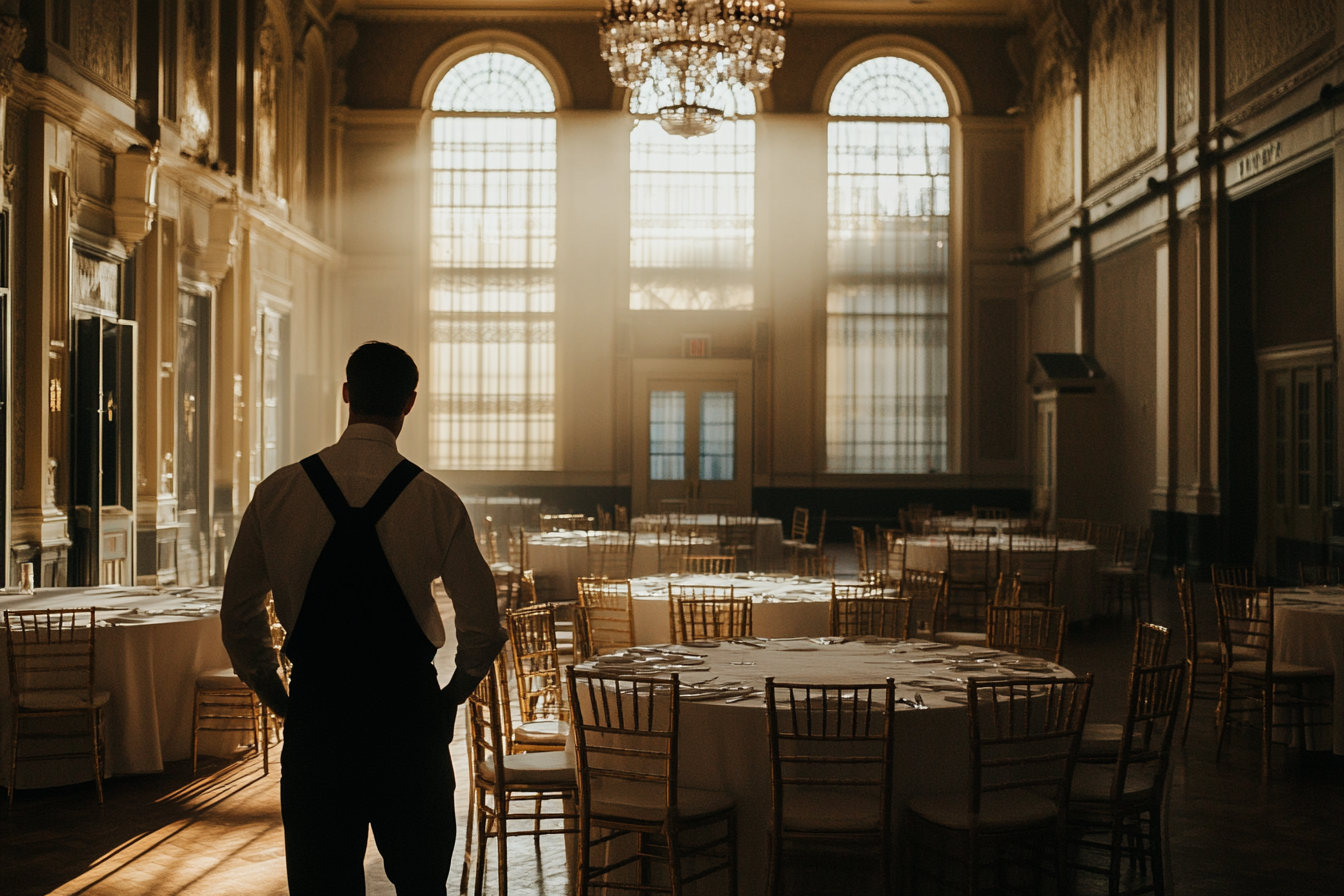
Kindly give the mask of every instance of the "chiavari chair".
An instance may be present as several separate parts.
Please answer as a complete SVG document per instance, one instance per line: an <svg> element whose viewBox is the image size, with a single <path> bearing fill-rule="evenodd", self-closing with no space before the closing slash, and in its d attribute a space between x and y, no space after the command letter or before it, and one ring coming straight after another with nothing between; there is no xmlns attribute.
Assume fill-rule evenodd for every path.
<svg viewBox="0 0 1344 896"><path fill-rule="evenodd" d="M1005 507L981 507L973 505L971 515L973 520L999 520L1004 521L1008 520L1010 516L1009 509Z"/></svg>
<svg viewBox="0 0 1344 896"><path fill-rule="evenodd" d="M591 533L587 536L587 570L589 576L617 579L630 579L633 566L633 558L636 542L635 533L607 531L609 532Z"/></svg>
<svg viewBox="0 0 1344 896"><path fill-rule="evenodd" d="M1066 607L1013 606L990 606L985 644L992 649L1007 650L1018 655L1045 660L1057 664L1062 661L1066 623Z"/></svg>
<svg viewBox="0 0 1344 896"><path fill-rule="evenodd" d="M614 525L612 514L605 510L600 504L596 506L596 524L599 531L612 531L616 528Z"/></svg>
<svg viewBox="0 0 1344 896"><path fill-rule="evenodd" d="M468 730L472 776L471 812L473 816L464 850L462 888L465 893L472 852L471 833L475 832L477 841L475 895L482 896L486 871L487 842L494 837L497 845L497 891L502 896L507 893L508 861L507 838L532 835L538 842L543 834L571 835L580 832L575 806L577 791L576 766L563 750L517 753L510 750L503 722L508 697L499 680L497 662L467 700ZM547 802L562 801L559 810L543 811ZM509 829L513 822L531 822L530 828ZM517 807L531 802L536 808L521 812ZM543 828L542 822L560 821L560 826Z"/></svg>
<svg viewBox="0 0 1344 896"><path fill-rule="evenodd" d="M736 557L720 555L696 555L688 554L680 557L678 572L682 574L696 574L713 575L730 574L736 572Z"/></svg>
<svg viewBox="0 0 1344 896"><path fill-rule="evenodd" d="M1333 671L1325 668L1275 661L1274 589L1225 584L1214 592L1219 609L1223 662L1219 701L1217 758L1221 758L1229 716L1235 713L1253 713L1259 716L1262 738L1262 780L1268 780L1273 729L1295 728L1300 742L1305 747L1306 728L1331 726L1332 698L1318 698L1312 688L1333 691ZM1275 710L1285 710L1289 721L1274 721Z"/></svg>
<svg viewBox="0 0 1344 896"><path fill-rule="evenodd" d="M581 604L573 609L574 641L574 654L573 659L575 664L580 664L585 662L596 655L593 645L589 622L588 609Z"/></svg>
<svg viewBox="0 0 1344 896"><path fill-rule="evenodd" d="M1020 602L1050 606L1054 605L1054 586L1058 563L1058 538L1043 538L1035 536L1020 536L1009 534L1007 548L1000 552L1000 571L1019 576L1021 588Z"/></svg>
<svg viewBox="0 0 1344 896"><path fill-rule="evenodd" d="M976 628L983 627L990 591L990 561L991 551L988 537L980 535L965 536L947 535L948 615L960 617Z"/></svg>
<svg viewBox="0 0 1344 896"><path fill-rule="evenodd" d="M950 615L946 609L946 600L942 609L934 615L937 626L933 630L932 638L936 641L961 646L986 646L988 642L988 631L958 630L948 628ZM998 577L993 597L989 603L989 608L1003 606L1018 606L1019 600L1020 584L1016 576L1011 576L1001 573ZM988 627L988 612L985 620Z"/></svg>
<svg viewBox="0 0 1344 896"><path fill-rule="evenodd" d="M1150 566L1153 541L1153 531L1147 527L1141 527L1131 530L1126 528L1118 546L1114 564L1100 570L1103 593L1103 604L1108 610L1113 599L1123 612L1124 604L1128 602L1133 618L1152 617L1152 607Z"/></svg>
<svg viewBox="0 0 1344 896"><path fill-rule="evenodd" d="M1299 583L1305 587L1338 587L1344 580L1344 565L1332 563L1322 564L1311 564L1299 563Z"/></svg>
<svg viewBox="0 0 1344 896"><path fill-rule="evenodd" d="M750 597L736 597L732 586L701 586L669 584L669 602L670 624L673 643L680 644L688 641L719 640L748 637L752 634L752 601Z"/></svg>
<svg viewBox="0 0 1344 896"><path fill-rule="evenodd" d="M1133 687L1136 676L1141 669L1167 665L1171 632L1166 627L1142 621L1136 621L1135 641L1130 665L1129 686ZM1117 757L1123 732L1123 725L1119 723L1089 723L1086 727L1081 748L1080 759L1085 762L1113 763Z"/></svg>
<svg viewBox="0 0 1344 896"><path fill-rule="evenodd" d="M478 546L484 559L491 565L497 564L501 561L492 516L487 516L483 518L481 529L477 533Z"/></svg>
<svg viewBox="0 0 1344 896"><path fill-rule="evenodd" d="M893 581L900 581L904 571L906 551L906 540L905 533L898 529L878 526L875 535L875 547L877 554L877 568Z"/></svg>
<svg viewBox="0 0 1344 896"><path fill-rule="evenodd" d="M915 618L915 632L927 636L943 627L941 617L945 615L947 578L946 572L906 568L899 584L900 595L911 600L910 614Z"/></svg>
<svg viewBox="0 0 1344 896"><path fill-rule="evenodd" d="M1043 537L1047 534L1050 518L1050 511L1048 507L1043 508L1036 508L1030 511L1027 520L1026 528L1028 533Z"/></svg>
<svg viewBox="0 0 1344 896"><path fill-rule="evenodd" d="M633 600L629 580L613 580L585 577L577 580L580 607L585 611L589 655L600 654L633 646ZM578 648L578 622L576 618L576 652Z"/></svg>
<svg viewBox="0 0 1344 896"><path fill-rule="evenodd" d="M851 526L855 557L858 571L858 578L863 579L870 573L866 533L862 527Z"/></svg>
<svg viewBox="0 0 1344 896"><path fill-rule="evenodd" d="M786 683L767 676L765 690L772 787L768 892L774 896L784 893L783 863L786 850L799 853L814 845L844 848L847 854L857 850L879 858L885 892L894 892L891 792L894 766L894 728L895 686L891 677L883 684L840 685Z"/></svg>
<svg viewBox="0 0 1344 896"><path fill-rule="evenodd" d="M1091 523L1085 519L1059 518L1056 523L1056 535L1063 540L1088 541Z"/></svg>
<svg viewBox="0 0 1344 896"><path fill-rule="evenodd" d="M1070 791L1092 684L1091 673L1080 679L1035 679L1031 681L971 680L966 687L971 734L969 789L965 792L915 796L907 802L907 830L905 864L910 874L911 892L920 872L920 860L932 853L920 843L920 835L931 833L961 842L967 893L978 892L983 850L991 842L1007 840L1031 841L1036 847L1037 865L1042 853L1051 858L1058 890L1063 888L1062 868ZM1010 854L1000 844L991 854L1001 863Z"/></svg>
<svg viewBox="0 0 1344 896"><path fill-rule="evenodd" d="M11 708L11 731L8 803L12 806L19 762L60 760L84 757L91 761L99 805L103 804L103 710L111 696L109 692L94 688L96 612L93 608L4 611ZM88 739L88 749L20 754L24 741L71 741ZM81 718L87 727L79 733L50 733L42 720L64 717ZM38 731L32 731L32 722L38 722Z"/></svg>
<svg viewBox="0 0 1344 896"><path fill-rule="evenodd" d="M691 536L676 534L672 532L660 532L655 535L657 554L657 570L659 574L680 572L682 567L682 560L690 554L693 548L694 540Z"/></svg>
<svg viewBox="0 0 1344 896"><path fill-rule="evenodd" d="M1222 585L1231 585L1243 587L1256 587L1258 583L1258 577L1254 565L1234 564L1212 564L1210 568L1211 579L1216 592Z"/></svg>
<svg viewBox="0 0 1344 896"><path fill-rule="evenodd" d="M1107 852L1107 867L1071 862L1075 868L1107 876L1112 894L1120 893L1122 857L1138 858L1140 870L1151 866L1151 884L1127 891L1165 893L1162 818L1171 745L1180 705L1184 667L1183 663L1136 666L1131 676L1127 693L1126 713L1113 760L1104 764L1078 764L1069 800L1070 827L1080 832L1070 842L1077 848ZM1088 838L1105 831L1106 840Z"/></svg>
<svg viewBox="0 0 1344 896"><path fill-rule="evenodd" d="M743 568L743 558L746 557L746 568L751 569L754 565L758 527L758 518L754 516L721 516L718 528L719 532L720 552L734 557L736 568Z"/></svg>
<svg viewBox="0 0 1344 896"><path fill-rule="evenodd" d="M794 507L789 536L783 540L783 551L787 562L792 568L792 561L801 554L815 552L815 545L806 542L810 519L810 509L802 507Z"/></svg>
<svg viewBox="0 0 1344 896"><path fill-rule="evenodd" d="M803 577L834 578L834 560L823 555L801 554L790 557L791 573Z"/></svg>
<svg viewBox="0 0 1344 896"><path fill-rule="evenodd" d="M1097 563L1100 569L1114 564L1122 539L1124 527L1118 524L1102 523L1092 523L1088 530L1088 541L1097 547Z"/></svg>
<svg viewBox="0 0 1344 896"><path fill-rule="evenodd" d="M833 581L829 612L828 635L834 637L850 637L871 636L902 640L908 638L912 599L908 597L892 597L884 595L881 588L837 585Z"/></svg>
<svg viewBox="0 0 1344 896"><path fill-rule="evenodd" d="M630 521L628 506L618 504L614 506L614 528L620 531L630 531Z"/></svg>
<svg viewBox="0 0 1344 896"><path fill-rule="evenodd" d="M1184 722L1182 728L1182 745L1186 743L1194 699L1215 700L1219 698L1222 673L1222 649L1221 640L1199 641L1196 610L1192 584L1183 565L1174 569L1178 600L1182 614L1186 693Z"/></svg>
<svg viewBox="0 0 1344 896"><path fill-rule="evenodd" d="M508 528L508 563L516 569L528 569L527 544L527 537L523 525Z"/></svg>
<svg viewBox="0 0 1344 896"><path fill-rule="evenodd" d="M568 709L564 704L560 661L556 643L554 608L548 603L506 613L506 625L509 635L515 683L518 693L520 715L523 723L547 720L562 722L567 719ZM555 749L562 749L569 728L564 725L555 725Z"/></svg>
<svg viewBox="0 0 1344 896"><path fill-rule="evenodd" d="M727 793L682 787L679 782L679 677L634 679L571 667L567 671L570 701L574 709L574 752L577 767L579 827L576 895L585 896L596 890L622 889L611 876L632 865L643 879L654 861L667 867L668 885L658 886L646 880L636 888L639 892L680 893L687 883L723 872L727 875L721 886L706 891L736 894L737 872L735 805ZM609 848L600 854L593 849L633 838L632 848ZM703 863L694 873L683 873L687 859ZM597 854L605 855L608 860L599 864Z"/></svg>

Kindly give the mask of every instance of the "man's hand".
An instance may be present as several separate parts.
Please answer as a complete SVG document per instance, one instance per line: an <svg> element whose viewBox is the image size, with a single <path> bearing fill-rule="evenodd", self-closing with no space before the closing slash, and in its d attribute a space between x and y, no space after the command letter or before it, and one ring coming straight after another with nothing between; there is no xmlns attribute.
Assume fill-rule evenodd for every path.
<svg viewBox="0 0 1344 896"><path fill-rule="evenodd" d="M458 707L467 700L482 678L472 675L459 668L455 672L448 684L440 690L444 714L451 732L455 724Z"/></svg>

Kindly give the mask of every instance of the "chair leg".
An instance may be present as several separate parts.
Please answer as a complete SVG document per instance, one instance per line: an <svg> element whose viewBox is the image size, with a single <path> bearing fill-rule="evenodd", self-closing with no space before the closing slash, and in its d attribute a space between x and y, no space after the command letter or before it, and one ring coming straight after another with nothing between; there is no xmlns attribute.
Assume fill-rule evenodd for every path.
<svg viewBox="0 0 1344 896"><path fill-rule="evenodd" d="M1186 660L1186 697L1184 711L1185 716L1183 725L1181 742L1182 748L1186 744L1191 716L1195 691L1196 673L1198 665L1197 660Z"/></svg>
<svg viewBox="0 0 1344 896"><path fill-rule="evenodd" d="M8 791L8 805L12 808L17 772L17 757L19 741L20 716L16 714L13 719L10 758L10 771Z"/></svg>
<svg viewBox="0 0 1344 896"><path fill-rule="evenodd" d="M1165 896L1165 868L1163 860L1163 828L1161 824L1161 804L1150 810L1150 819L1149 824L1151 840L1150 848L1152 856L1152 880L1155 896Z"/></svg>
<svg viewBox="0 0 1344 896"><path fill-rule="evenodd" d="M502 811L498 812L495 819L496 829L497 865L497 890L498 896L507 896L507 820L508 816L507 807Z"/></svg>
<svg viewBox="0 0 1344 896"><path fill-rule="evenodd" d="M484 889L485 863L485 856L488 849L487 844L489 819L484 804L485 795L481 794L479 800L477 822L478 827L477 860L475 891L475 896L482 896Z"/></svg>
<svg viewBox="0 0 1344 896"><path fill-rule="evenodd" d="M269 747L270 741L269 718L269 710L254 696L261 720L262 740L263 776L269 775Z"/></svg>
<svg viewBox="0 0 1344 896"><path fill-rule="evenodd" d="M192 773L194 778L197 772L199 729L200 694L199 687L194 691L193 708L192 756Z"/></svg>
<svg viewBox="0 0 1344 896"><path fill-rule="evenodd" d="M1229 712L1230 695L1229 690L1230 684L1227 672L1224 671L1220 685L1219 703L1217 713L1217 736L1218 740L1215 757L1216 762L1220 760L1225 739L1227 716Z"/></svg>
<svg viewBox="0 0 1344 896"><path fill-rule="evenodd" d="M1275 689L1272 680L1265 682L1261 692L1262 712L1262 767L1261 772L1262 782L1268 782L1270 767L1270 751L1272 743L1274 698Z"/></svg>
<svg viewBox="0 0 1344 896"><path fill-rule="evenodd" d="M469 880L469 873L473 841L473 835L476 823L477 799L477 790L473 782L469 789L469 802L467 816L466 832L461 879L459 892L460 896L466 896Z"/></svg>

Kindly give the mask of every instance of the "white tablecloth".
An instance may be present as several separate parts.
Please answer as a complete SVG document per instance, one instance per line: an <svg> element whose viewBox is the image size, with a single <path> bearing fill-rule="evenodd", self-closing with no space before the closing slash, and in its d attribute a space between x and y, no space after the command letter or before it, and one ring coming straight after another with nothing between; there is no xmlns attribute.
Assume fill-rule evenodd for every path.
<svg viewBox="0 0 1344 896"><path fill-rule="evenodd" d="M528 533L528 564L544 588L548 583L554 590L549 596L541 595L542 600L577 601L577 578L589 575L586 531L557 531L547 533ZM658 550L655 533L637 533L632 562L632 577L658 574ZM718 543L713 537L696 537L691 546L691 554L712 555L718 551Z"/></svg>
<svg viewBox="0 0 1344 896"><path fill-rule="evenodd" d="M1282 590L1275 592L1275 661L1333 669L1335 680L1333 695L1333 724L1330 735L1324 734L1325 729L1316 729L1322 733L1312 738L1311 746L1322 750L1331 745L1336 755L1344 755L1344 588L1315 588L1302 591ZM1283 729L1284 737L1288 737L1289 729Z"/></svg>
<svg viewBox="0 0 1344 896"><path fill-rule="evenodd" d="M1101 611L1096 584L1095 562L1097 551L1095 546L1083 541L1060 540L1055 577L1055 605L1067 607L1067 619L1071 623L1089 620ZM905 562L906 568L933 570L945 570L947 566L946 536L908 537ZM993 537L988 541L992 550L1007 550L1008 538ZM992 555L989 564L990 587L997 580L998 570L997 556Z"/></svg>
<svg viewBox="0 0 1344 896"><path fill-rule="evenodd" d="M782 520L758 516L755 543L755 555L752 565L756 571L771 571L783 568L782 529ZM682 522L691 521L704 532L711 532L718 523L719 516L714 514L684 515L678 517ZM656 514L638 517L633 523L661 526L667 525L668 516Z"/></svg>
<svg viewBox="0 0 1344 896"><path fill-rule="evenodd" d="M999 519L972 519L968 517L938 516L930 518L926 532L937 532L943 529L952 529L969 535L973 531L982 535L991 529L997 534L1026 532L1029 523L1028 519L1018 518L1005 520Z"/></svg>
<svg viewBox="0 0 1344 896"><path fill-rule="evenodd" d="M191 757L194 684L200 672L231 666L220 637L218 589L194 589L189 592L163 593L125 588L41 588L34 595L0 594L0 610L18 610L96 607L95 687L112 694L104 713L107 775L162 772L164 762ZM18 787L55 786L93 779L90 763L85 760L61 760L19 764ZM8 784L12 710L9 703L8 659L0 639L0 756L0 784ZM238 732L202 732L200 750L207 755L230 755L248 736ZM76 749L72 742L66 741L63 749ZM26 750L41 744L30 742Z"/></svg>
<svg viewBox="0 0 1344 896"><path fill-rule="evenodd" d="M840 684L882 683L889 676L898 682L898 696L910 698L918 692L931 707L927 712L897 707L894 794L895 823L899 825L905 801L918 794L954 791L969 786L969 737L966 704L950 702L945 695L964 692L964 679L968 673L951 671L946 663L911 664L910 660L965 655L971 649L942 646L932 651L917 650L914 641L900 645L851 643L823 646L800 639L756 648L733 644L703 650L706 664L681 671L681 681L691 683L716 676L715 686L729 680L762 687L768 675L783 681ZM684 702L680 708L679 774L681 786L728 792L736 802L740 893L749 896L765 892L768 863L768 833L771 810L770 769L764 699L756 698L730 704L720 700ZM955 690L942 691L904 682L939 677L939 686ZM724 892L720 875L693 892ZM985 676L995 677L1011 667L986 665ZM1069 674L1056 666L1052 671Z"/></svg>
<svg viewBox="0 0 1344 896"><path fill-rule="evenodd" d="M635 644L665 643L671 639L668 583L719 587L734 586L734 596L752 595L753 634L759 637L773 638L825 636L828 632L831 585L830 579L810 579L791 576L751 576L740 573L733 575L646 576L632 581Z"/></svg>

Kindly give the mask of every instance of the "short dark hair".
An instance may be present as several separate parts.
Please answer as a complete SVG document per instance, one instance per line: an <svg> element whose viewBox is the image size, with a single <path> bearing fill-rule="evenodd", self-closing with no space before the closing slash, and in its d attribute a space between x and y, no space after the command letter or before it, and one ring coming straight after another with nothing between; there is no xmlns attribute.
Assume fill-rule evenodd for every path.
<svg viewBox="0 0 1344 896"><path fill-rule="evenodd" d="M398 417L418 385L418 369L412 358L401 348L385 342L369 341L358 347L349 357L346 367L346 379L349 390L349 401L351 413L371 416Z"/></svg>

